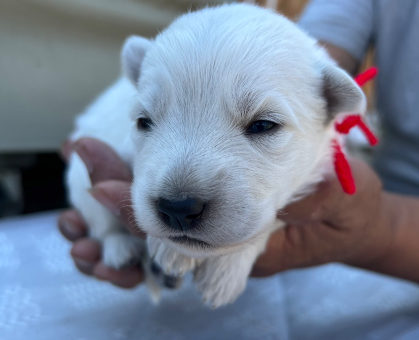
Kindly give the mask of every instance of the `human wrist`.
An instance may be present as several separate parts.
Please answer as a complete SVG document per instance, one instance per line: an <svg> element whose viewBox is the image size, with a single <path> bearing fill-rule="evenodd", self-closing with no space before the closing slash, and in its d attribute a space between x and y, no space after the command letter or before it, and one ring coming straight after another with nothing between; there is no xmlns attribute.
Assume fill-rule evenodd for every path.
<svg viewBox="0 0 419 340"><path fill-rule="evenodd" d="M380 266L381 263L386 261L386 258L392 253L399 243L399 237L398 235L400 227L399 202L390 194L384 191L380 191L377 200L377 206L375 211L370 211L368 220L364 229L364 241L359 243L362 244L348 261L344 261L345 264L365 269L374 270L374 266Z"/></svg>
<svg viewBox="0 0 419 340"><path fill-rule="evenodd" d="M360 259L355 263L351 265L368 270L381 273L386 274L391 266L395 256L398 252L398 250L403 243L403 238L405 225L406 213L404 205L399 196L382 191L380 199L380 207L377 214L376 223L371 225L370 228L377 228L381 231L377 235L371 242L371 244L367 247L372 250L369 255L365 255L364 259Z"/></svg>

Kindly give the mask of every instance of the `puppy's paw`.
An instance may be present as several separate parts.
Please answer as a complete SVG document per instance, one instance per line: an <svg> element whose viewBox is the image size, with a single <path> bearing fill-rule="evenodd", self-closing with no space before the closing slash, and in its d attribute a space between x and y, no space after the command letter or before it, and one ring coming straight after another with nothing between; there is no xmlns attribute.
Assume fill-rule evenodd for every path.
<svg viewBox="0 0 419 340"><path fill-rule="evenodd" d="M224 257L210 258L206 260L196 269L194 279L198 290L201 294L205 304L213 308L217 308L227 304L233 303L237 298L245 289L249 272L248 266L244 266L229 259L229 255Z"/></svg>
<svg viewBox="0 0 419 340"><path fill-rule="evenodd" d="M183 279L183 277L164 274L162 270L156 262L152 261L148 265L148 272L149 272L155 277L157 277L161 278L160 282L165 288L172 289L177 289L181 286Z"/></svg>
<svg viewBox="0 0 419 340"><path fill-rule="evenodd" d="M144 253L144 241L130 234L116 232L109 234L104 238L102 246L103 246L103 261L106 265L115 269L119 269L141 263L141 260Z"/></svg>
<svg viewBox="0 0 419 340"><path fill-rule="evenodd" d="M189 271L193 270L196 265L196 260L190 257L181 254L173 248L167 245L163 242L155 238L148 237L148 247L150 255L165 274L172 277L182 277Z"/></svg>

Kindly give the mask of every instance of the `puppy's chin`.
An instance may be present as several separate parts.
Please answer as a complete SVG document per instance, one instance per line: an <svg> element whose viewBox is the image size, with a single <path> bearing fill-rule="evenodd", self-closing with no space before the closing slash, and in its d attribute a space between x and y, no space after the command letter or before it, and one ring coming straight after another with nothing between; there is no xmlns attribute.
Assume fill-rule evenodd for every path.
<svg viewBox="0 0 419 340"><path fill-rule="evenodd" d="M225 255L235 252L245 248L250 242L245 241L240 243L220 246L216 246L207 242L190 237L186 236L177 236L175 237L168 237L163 239L165 242L174 248L179 252L187 256L198 258L208 258L206 257Z"/></svg>
<svg viewBox="0 0 419 340"><path fill-rule="evenodd" d="M199 257L203 257L207 256L211 254L217 254L220 248L214 246L204 241L193 238L186 236L174 236L166 238L167 242L177 250L182 253L189 256Z"/></svg>

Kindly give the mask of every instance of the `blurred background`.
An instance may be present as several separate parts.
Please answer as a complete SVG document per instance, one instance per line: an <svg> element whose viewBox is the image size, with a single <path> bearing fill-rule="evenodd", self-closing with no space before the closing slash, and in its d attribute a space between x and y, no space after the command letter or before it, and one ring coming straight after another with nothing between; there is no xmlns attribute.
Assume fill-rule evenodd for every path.
<svg viewBox="0 0 419 340"><path fill-rule="evenodd" d="M64 208L67 204L63 181L65 165L59 154L60 146L73 128L74 119L94 98L117 78L120 72L120 49L126 37L133 34L152 37L183 12L204 6L228 2L223 0L14 0L0 0L0 217ZM308 0L259 0L259 5L276 9L292 19L296 19Z"/></svg>

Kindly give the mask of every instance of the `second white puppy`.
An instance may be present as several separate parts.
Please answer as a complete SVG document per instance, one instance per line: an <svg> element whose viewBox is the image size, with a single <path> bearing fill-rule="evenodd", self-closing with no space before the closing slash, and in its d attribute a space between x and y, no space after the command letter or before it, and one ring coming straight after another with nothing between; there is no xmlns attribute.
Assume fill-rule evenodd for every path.
<svg viewBox="0 0 419 340"><path fill-rule="evenodd" d="M235 4L206 9L182 16L154 40L132 37L127 40L122 53L123 70L131 83L122 79L102 95L78 120L73 139L89 135L109 143L133 168L132 202L138 224L148 235L147 243L149 253L167 275L181 276L193 270L197 288L210 306L217 307L234 301L242 292L255 259L263 252L269 235L283 224L277 219L277 212L288 203L306 193L333 168L331 139L336 138L332 123L339 114L348 112L365 113L365 97L349 75L337 67L318 44L287 19L268 10L244 4ZM81 211L89 226L91 235L103 242L103 256L106 264L118 268L145 254L142 242L125 232L114 217L90 197L86 190L90 185L87 173L81 161L74 155L70 164L68 179L72 203ZM150 275L150 287L156 287Z"/></svg>

